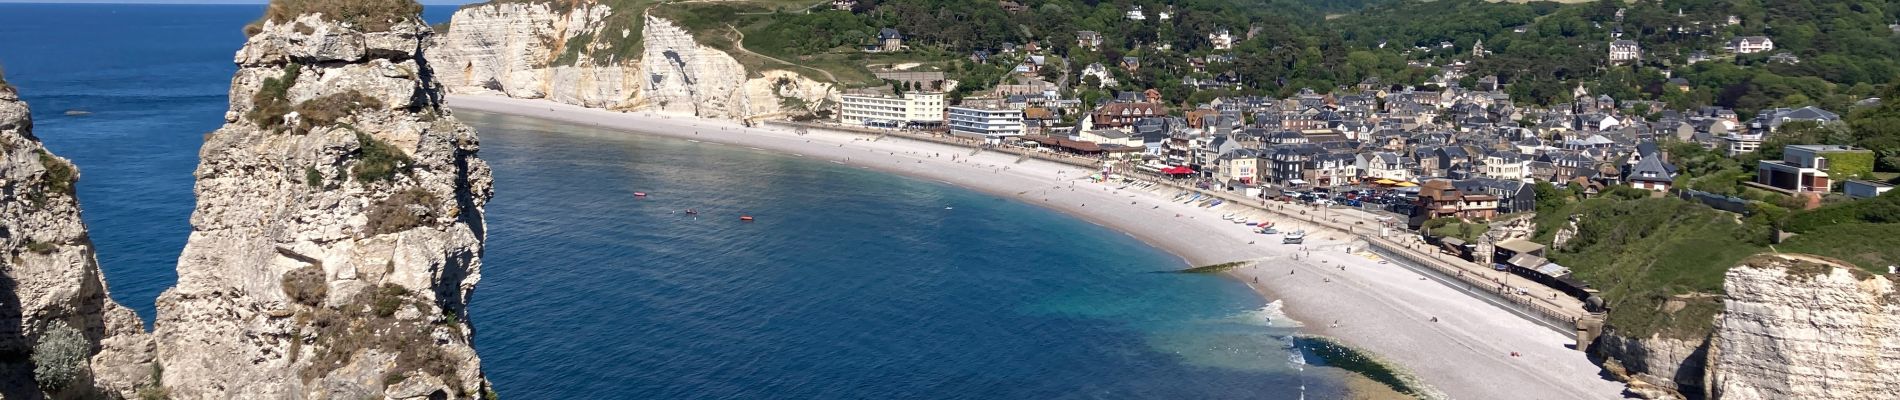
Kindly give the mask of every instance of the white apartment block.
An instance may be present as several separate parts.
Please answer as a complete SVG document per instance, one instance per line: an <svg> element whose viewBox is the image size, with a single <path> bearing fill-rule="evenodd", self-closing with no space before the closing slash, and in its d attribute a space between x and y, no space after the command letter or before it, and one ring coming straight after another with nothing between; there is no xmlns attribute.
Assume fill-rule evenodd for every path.
<svg viewBox="0 0 1900 400"><path fill-rule="evenodd" d="M846 94L840 96L840 123L847 125L852 125L896 128L941 125L945 119L945 101L943 93L907 93L901 96L858 94Z"/></svg>
<svg viewBox="0 0 1900 400"><path fill-rule="evenodd" d="M948 108L948 123L951 134L968 137L978 137L992 141L998 141L1007 137L1021 136L1024 130L1022 110L958 106Z"/></svg>

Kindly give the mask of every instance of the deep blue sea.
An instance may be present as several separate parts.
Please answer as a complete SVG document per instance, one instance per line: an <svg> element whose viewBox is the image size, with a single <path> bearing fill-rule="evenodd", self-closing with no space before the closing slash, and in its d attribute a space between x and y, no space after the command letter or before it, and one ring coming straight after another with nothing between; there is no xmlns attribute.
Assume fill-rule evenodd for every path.
<svg viewBox="0 0 1900 400"><path fill-rule="evenodd" d="M497 196L488 206L489 234L484 276L471 309L484 366L503 398L936 399L1162 398L1175 399L1341 397L1342 389L1331 371L1298 369L1275 311L1243 285L1214 276L1150 273L1184 267L1177 258L1116 232L1033 206L950 186L736 147L629 134L522 118L464 112L457 115L481 133L484 157L494 166ZM79 194L114 298L151 320L154 298L175 280L174 265L189 231L194 167L202 135L220 126L241 26L262 12L258 6L0 5L0 65L34 109L36 132L55 153L73 159L82 170ZM443 21L453 8L430 7L427 17ZM740 212L760 218L751 224L734 220Z"/></svg>

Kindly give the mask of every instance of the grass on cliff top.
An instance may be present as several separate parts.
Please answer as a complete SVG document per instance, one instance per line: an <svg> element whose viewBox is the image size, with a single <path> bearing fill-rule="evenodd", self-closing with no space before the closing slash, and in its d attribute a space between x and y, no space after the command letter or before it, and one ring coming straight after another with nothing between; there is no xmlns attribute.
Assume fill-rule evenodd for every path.
<svg viewBox="0 0 1900 400"><path fill-rule="evenodd" d="M271 0L262 18L246 26L245 31L247 36L260 32L265 22L287 23L302 15L320 13L325 20L350 23L358 30L366 32L384 32L402 21L419 20L422 6L414 0Z"/></svg>
<svg viewBox="0 0 1900 400"><path fill-rule="evenodd" d="M1672 337L1691 338L1706 334L1713 324L1699 316L1705 305L1691 304L1682 310L1665 310L1664 304L1683 295L1720 294L1725 272L1747 256L1766 251L1767 228L1739 222L1734 215L1673 198L1630 200L1595 198L1557 210L1561 215L1582 214L1576 236L1563 246L1553 247L1548 254L1551 260L1572 269L1574 277L1592 284L1611 308L1607 321L1626 335L1640 337L1659 332Z"/></svg>
<svg viewBox="0 0 1900 400"><path fill-rule="evenodd" d="M7 90L13 88L8 82L5 77L5 72L4 67L0 67L0 90Z"/></svg>
<svg viewBox="0 0 1900 400"><path fill-rule="evenodd" d="M1727 270L1755 254L1774 251L1817 255L1849 262L1865 272L1885 273L1885 266L1900 263L1900 246L1894 246L1891 238L1900 236L1900 224L1876 223L1888 206L1876 199L1798 213L1781 220L1790 222L1823 219L1831 224L1806 222L1802 225L1807 231L1771 248L1768 212L1747 218L1672 197L1632 200L1601 197L1564 205L1538 216L1540 243L1548 244L1566 216L1580 214L1577 236L1564 246L1550 248L1549 259L1572 269L1574 276L1593 285L1611 308L1607 322L1627 335L1642 337L1656 332L1674 338L1696 339L1713 329L1709 319L1722 308L1718 299ZM1863 217L1846 219L1835 214L1849 214Z"/></svg>

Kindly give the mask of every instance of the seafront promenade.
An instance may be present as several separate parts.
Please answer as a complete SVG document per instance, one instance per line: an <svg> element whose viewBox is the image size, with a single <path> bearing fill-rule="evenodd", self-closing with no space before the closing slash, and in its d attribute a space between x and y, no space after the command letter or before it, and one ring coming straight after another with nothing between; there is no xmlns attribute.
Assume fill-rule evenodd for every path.
<svg viewBox="0 0 1900 400"><path fill-rule="evenodd" d="M1453 286L1433 282L1426 272L1379 262L1364 251L1366 242L1302 219L1271 215L1271 211L1239 208L1208 209L1177 198L1182 191L1168 186L1095 181L1087 178L1101 170L1092 163L1045 159L1001 149L981 150L939 140L914 140L908 136L821 129L801 131L782 126L744 127L734 122L675 115L614 112L542 101L479 96L450 96L450 108L532 117L697 141L710 145L729 145L854 168L870 169L953 185L1057 211L1119 231L1183 258L1181 264L1159 268L1181 268L1240 260L1261 260L1252 267L1229 272L1270 301L1282 303L1286 314L1303 325L1302 332L1333 337L1401 367L1448 398L1600 399L1618 397L1623 385L1599 378L1600 368L1571 348L1575 335L1565 335ZM1220 217L1227 212L1245 212L1252 218L1276 220L1287 228L1313 231L1304 245L1285 245Z"/></svg>

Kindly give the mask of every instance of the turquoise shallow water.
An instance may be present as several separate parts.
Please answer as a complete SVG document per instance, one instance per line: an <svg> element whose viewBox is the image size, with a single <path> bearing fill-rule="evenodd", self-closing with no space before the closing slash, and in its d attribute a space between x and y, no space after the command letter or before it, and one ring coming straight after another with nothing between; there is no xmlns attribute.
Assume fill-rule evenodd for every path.
<svg viewBox="0 0 1900 400"><path fill-rule="evenodd" d="M948 186L743 148L610 132L532 119L460 113L483 136L483 155L494 167L498 195L490 205L487 269L472 306L478 346L490 377L506 398L902 398L1033 399L1056 398L1300 398L1339 398L1338 382L1296 370L1272 309L1242 285L1212 276L1149 273L1183 267L1177 259L1117 232L1021 203ZM38 133L55 152L75 160L84 173L79 190L114 298L151 318L153 298L176 279L172 269L189 229L192 175L201 136L221 123L239 27L258 13L258 7L0 5L0 62L34 108ZM760 218L751 224L735 220L740 212ZM67 108L91 111L89 116L65 116ZM686 207L702 211L697 218L677 213ZM440 19L449 9L435 7L429 15Z"/></svg>

